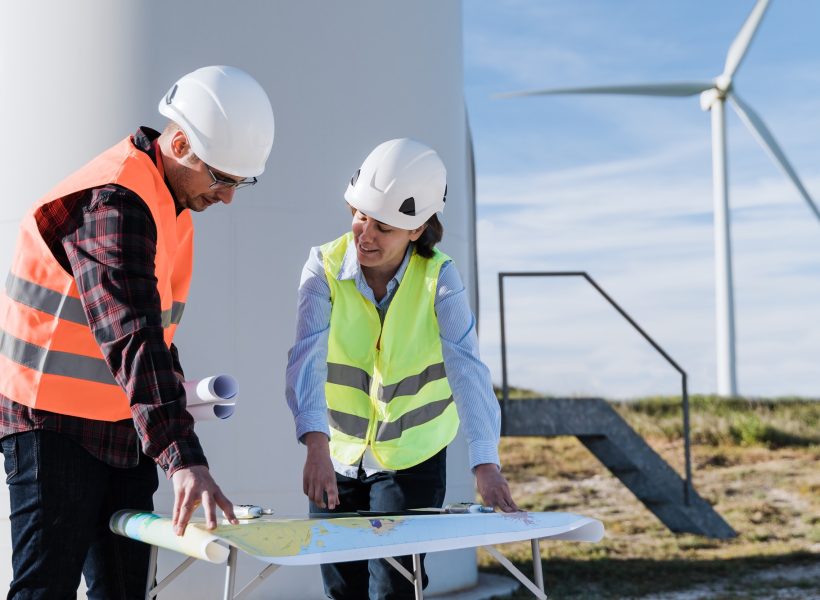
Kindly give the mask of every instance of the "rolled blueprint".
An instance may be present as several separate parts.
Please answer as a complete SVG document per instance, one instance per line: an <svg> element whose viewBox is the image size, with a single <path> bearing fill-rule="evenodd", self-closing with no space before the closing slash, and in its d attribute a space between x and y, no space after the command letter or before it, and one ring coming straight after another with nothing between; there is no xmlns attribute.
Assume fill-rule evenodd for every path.
<svg viewBox="0 0 820 600"><path fill-rule="evenodd" d="M234 399L238 392L238 383L236 379L229 375L217 375L194 381L187 381L183 383L189 404L196 402L223 401Z"/></svg>
<svg viewBox="0 0 820 600"><path fill-rule="evenodd" d="M238 390L238 384L235 378L229 375L217 375L194 381L187 381L183 383L187 400L187 410L196 421L219 420L226 419L234 413Z"/></svg>
<svg viewBox="0 0 820 600"><path fill-rule="evenodd" d="M161 516L151 513L128 510L121 510L112 515L109 522L109 526L112 532L152 545L176 551L196 558L214 563L223 563L228 559L229 549L217 541L217 537L200 528L194 523L189 523L183 536L176 536L170 518Z"/></svg>
<svg viewBox="0 0 820 600"><path fill-rule="evenodd" d="M196 421L223 420L229 418L235 412L235 403L223 404L209 403L188 405L187 410Z"/></svg>

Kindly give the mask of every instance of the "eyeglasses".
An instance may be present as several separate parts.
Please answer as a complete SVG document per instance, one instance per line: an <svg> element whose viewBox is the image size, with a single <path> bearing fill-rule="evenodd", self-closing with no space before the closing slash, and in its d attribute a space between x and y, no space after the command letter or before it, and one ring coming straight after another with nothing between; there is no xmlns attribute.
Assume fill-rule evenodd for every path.
<svg viewBox="0 0 820 600"><path fill-rule="evenodd" d="M236 180L217 174L206 164L206 168L212 180L212 182L209 187L211 189L227 189L231 188L237 190L254 185L258 182L256 177L245 178L240 180Z"/></svg>

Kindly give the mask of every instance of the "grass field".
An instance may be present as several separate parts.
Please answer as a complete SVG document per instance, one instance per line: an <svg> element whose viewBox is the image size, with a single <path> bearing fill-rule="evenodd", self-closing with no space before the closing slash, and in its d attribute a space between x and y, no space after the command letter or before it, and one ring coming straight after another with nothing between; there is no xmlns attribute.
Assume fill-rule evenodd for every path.
<svg viewBox="0 0 820 600"><path fill-rule="evenodd" d="M518 504L527 510L575 512L600 519L606 525L607 537L598 544L542 542L544 578L551 598L668 598L676 600L762 598L820 598L820 402L796 399L760 400L722 400L710 397L691 398L692 448L695 489L708 500L739 534L735 539L724 541L671 533L574 438L502 438L500 458ZM657 452L681 474L684 465L680 401L674 398L651 398L614 406ZM501 548L526 573L533 573L528 543ZM483 570L502 572L487 555L479 555ZM508 598L532 598L524 589Z"/></svg>

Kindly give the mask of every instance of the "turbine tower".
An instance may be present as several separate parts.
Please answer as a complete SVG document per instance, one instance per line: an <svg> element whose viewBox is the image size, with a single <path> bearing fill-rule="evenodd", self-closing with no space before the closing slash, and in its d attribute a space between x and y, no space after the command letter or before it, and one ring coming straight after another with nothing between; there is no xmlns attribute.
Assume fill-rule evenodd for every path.
<svg viewBox="0 0 820 600"><path fill-rule="evenodd" d="M701 109L711 112L715 252L717 376L718 394L722 396L737 396L733 286L726 149L725 104L728 99L737 113L758 141L793 183L819 221L820 211L766 125L753 109L740 99L733 87L733 78L745 56L769 5L769 0L758 0L728 50L723 72L711 81L547 89L507 93L499 97L507 97L568 94L608 94L683 97L699 94Z"/></svg>

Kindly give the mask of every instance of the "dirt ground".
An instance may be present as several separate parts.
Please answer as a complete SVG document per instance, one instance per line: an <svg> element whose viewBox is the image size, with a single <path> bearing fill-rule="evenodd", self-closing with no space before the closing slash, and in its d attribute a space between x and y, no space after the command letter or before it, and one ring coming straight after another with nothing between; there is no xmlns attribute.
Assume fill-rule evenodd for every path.
<svg viewBox="0 0 820 600"><path fill-rule="evenodd" d="M574 438L504 438L501 446L502 460L516 500L527 510L574 512L601 519L608 533L599 544L541 543L545 579L552 598L626 598L687 600L759 598L820 599L820 446L773 448L727 444L693 446L694 482L697 492L714 506L739 535L731 540L717 540L670 532ZM681 442L656 438L648 441L678 472L682 472L683 454ZM528 545L508 545L503 550L525 572L532 572ZM483 569L498 571L487 556L481 558ZM529 598L522 590L509 598Z"/></svg>

